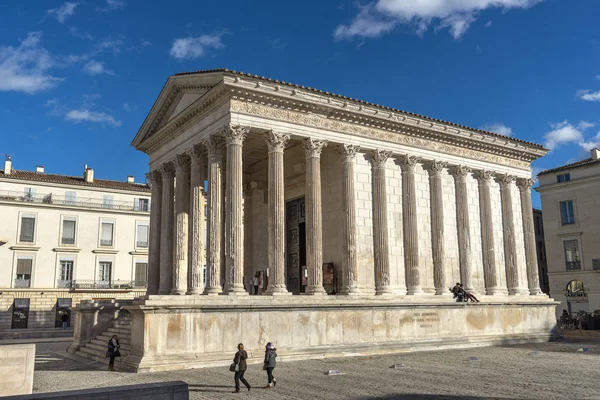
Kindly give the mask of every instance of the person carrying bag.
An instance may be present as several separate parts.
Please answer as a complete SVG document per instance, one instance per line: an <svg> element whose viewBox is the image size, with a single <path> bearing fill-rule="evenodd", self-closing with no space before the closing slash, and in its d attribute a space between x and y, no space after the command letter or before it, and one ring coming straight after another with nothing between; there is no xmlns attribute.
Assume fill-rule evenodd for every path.
<svg viewBox="0 0 600 400"><path fill-rule="evenodd" d="M245 380L244 375L247 369L247 363L246 361L248 357L247 353L244 349L244 346L241 342L238 346L238 352L235 354L233 362L230 366L229 370L234 373L235 386L235 390L233 393L240 393L240 380L247 388L249 392L251 388L249 383Z"/></svg>

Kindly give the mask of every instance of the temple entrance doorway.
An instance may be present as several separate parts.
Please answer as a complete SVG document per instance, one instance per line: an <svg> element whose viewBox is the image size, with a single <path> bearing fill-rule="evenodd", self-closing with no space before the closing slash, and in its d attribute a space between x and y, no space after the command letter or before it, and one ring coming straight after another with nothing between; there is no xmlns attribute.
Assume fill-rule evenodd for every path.
<svg viewBox="0 0 600 400"><path fill-rule="evenodd" d="M307 283L306 278L306 258L305 213L305 198L300 198L286 202L286 233L287 237L286 246L286 262L287 290L294 294L299 294L304 292Z"/></svg>

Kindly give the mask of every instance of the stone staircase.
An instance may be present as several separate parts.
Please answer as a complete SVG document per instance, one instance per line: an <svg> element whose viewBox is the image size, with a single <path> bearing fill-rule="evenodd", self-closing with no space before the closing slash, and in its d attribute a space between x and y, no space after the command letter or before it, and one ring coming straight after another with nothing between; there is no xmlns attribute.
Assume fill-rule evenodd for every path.
<svg viewBox="0 0 600 400"><path fill-rule="evenodd" d="M106 356L109 340L116 334L119 340L121 357L115 358L115 369L120 369L119 367L123 359L131 351L131 318L129 313L121 313L118 318L113 321L112 327L110 327L82 347L77 350L76 354L83 357L108 364L109 360Z"/></svg>

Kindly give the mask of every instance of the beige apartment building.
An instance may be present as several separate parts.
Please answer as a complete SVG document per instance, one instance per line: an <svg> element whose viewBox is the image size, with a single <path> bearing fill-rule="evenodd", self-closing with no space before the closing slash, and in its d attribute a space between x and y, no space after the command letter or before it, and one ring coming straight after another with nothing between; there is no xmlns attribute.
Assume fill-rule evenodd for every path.
<svg viewBox="0 0 600 400"><path fill-rule="evenodd" d="M133 298L146 293L150 208L150 187L145 183L135 183L132 176L122 181L95 179L93 169L86 167L80 176L70 176L47 173L41 165L34 171L15 169L11 159L7 158L0 173L0 330L6 329L5 335L15 335L14 329L36 329L62 326L62 314L68 314L70 325L70 309L83 300L121 298Z"/></svg>
<svg viewBox="0 0 600 400"><path fill-rule="evenodd" d="M590 312L600 308L600 150L592 149L590 158L560 167L538 173L539 183L537 190L541 196L550 292L551 297L563 303L556 310L558 315L565 309L572 313L582 310Z"/></svg>

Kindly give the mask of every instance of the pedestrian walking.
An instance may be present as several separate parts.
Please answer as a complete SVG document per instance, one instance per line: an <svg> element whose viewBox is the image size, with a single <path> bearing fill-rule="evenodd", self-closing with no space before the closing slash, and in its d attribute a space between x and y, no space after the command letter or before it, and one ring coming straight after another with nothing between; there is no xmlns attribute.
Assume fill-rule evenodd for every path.
<svg viewBox="0 0 600 400"><path fill-rule="evenodd" d="M114 362L116 357L121 357L120 350L119 352L120 344L117 335L113 335L111 339L109 339L108 344L108 349L105 357L109 357L109 363L108 370L110 371L114 371Z"/></svg>
<svg viewBox="0 0 600 400"><path fill-rule="evenodd" d="M69 317L67 313L65 311L62 315L61 319L62 323L62 329L65 331L68 325Z"/></svg>
<svg viewBox="0 0 600 400"><path fill-rule="evenodd" d="M259 283L259 273L255 273L257 274L253 277L252 282L253 287L254 291L254 295L258 295Z"/></svg>
<svg viewBox="0 0 600 400"><path fill-rule="evenodd" d="M250 391L251 387L249 383L245 380L244 375L247 369L247 363L246 361L248 357L247 353L244 349L244 345L240 342L237 347L238 349L234 357L233 361L235 365L234 368L235 376L234 374L235 386L235 390L233 393L240 393L240 381L245 385L248 391Z"/></svg>
<svg viewBox="0 0 600 400"><path fill-rule="evenodd" d="M268 342L266 346L264 363L263 368L267 373L268 381L268 385L264 387L267 389L276 386L276 380L273 375L273 371L276 366L276 358L277 356L276 349L272 343Z"/></svg>

